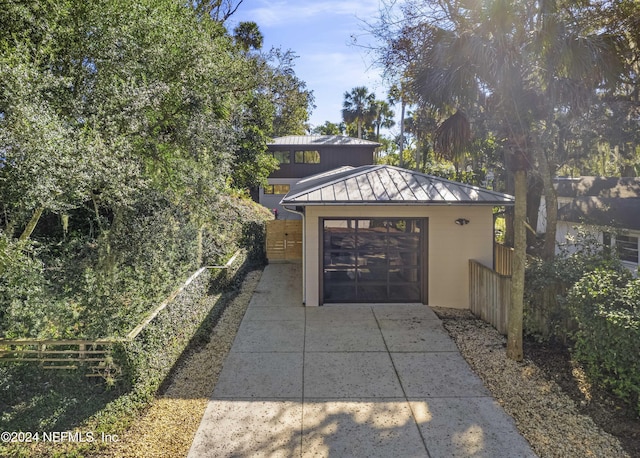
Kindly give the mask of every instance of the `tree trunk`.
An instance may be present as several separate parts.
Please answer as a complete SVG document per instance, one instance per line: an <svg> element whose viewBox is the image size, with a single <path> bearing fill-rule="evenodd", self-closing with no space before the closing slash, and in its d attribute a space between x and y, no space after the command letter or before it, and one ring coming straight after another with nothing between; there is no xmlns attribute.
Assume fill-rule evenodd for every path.
<svg viewBox="0 0 640 458"><path fill-rule="evenodd" d="M514 174L515 189L514 234L514 251L512 273L512 286L508 319L507 358L517 361L522 361L523 357L523 310L525 263L526 259L526 229L525 224L526 210L527 175L525 170L517 170Z"/></svg>
<svg viewBox="0 0 640 458"><path fill-rule="evenodd" d="M527 247L533 247L537 246L537 235L536 233L538 221L538 216L541 200L541 195L543 194L544 188L543 182L541 178L533 174L528 174L527 201L527 221L533 230L527 230Z"/></svg>
<svg viewBox="0 0 640 458"><path fill-rule="evenodd" d="M31 235L35 229L36 226L44 210L44 207L38 207L34 212L30 220L26 226L19 238L20 242L21 241L27 240Z"/></svg>
<svg viewBox="0 0 640 458"><path fill-rule="evenodd" d="M505 245L510 247L514 247L514 208L511 206L505 208L505 237L504 235ZM515 195L514 178L514 174L508 170L509 164L506 162L507 170L505 173L505 180L506 192L511 195Z"/></svg>
<svg viewBox="0 0 640 458"><path fill-rule="evenodd" d="M542 252L542 259L546 261L550 261L554 259L555 255L556 239L558 212L557 194L553 185L553 176L554 172L550 166L546 155L542 148L536 148L540 170L543 182L545 201L546 224L544 244Z"/></svg>
<svg viewBox="0 0 640 458"><path fill-rule="evenodd" d="M399 165L402 169L404 166L403 150L404 148L404 126L405 106L405 102L403 97L401 104L401 112L400 129L399 152Z"/></svg>

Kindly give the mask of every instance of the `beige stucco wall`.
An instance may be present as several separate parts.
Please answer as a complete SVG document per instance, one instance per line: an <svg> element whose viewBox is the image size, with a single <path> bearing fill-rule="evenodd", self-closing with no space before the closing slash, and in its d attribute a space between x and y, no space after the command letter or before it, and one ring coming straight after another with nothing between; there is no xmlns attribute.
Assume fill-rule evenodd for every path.
<svg viewBox="0 0 640 458"><path fill-rule="evenodd" d="M493 258L493 221L492 208L488 206L424 206L307 206L304 222L304 288L305 302L307 306L318 306L320 299L319 283L321 264L320 266L321 232L319 219L323 217L385 217L428 218L428 305L465 309L469 307L468 260L474 259L488 266L492 266ZM466 218L471 222L463 226L457 225L454 221L459 218Z"/></svg>

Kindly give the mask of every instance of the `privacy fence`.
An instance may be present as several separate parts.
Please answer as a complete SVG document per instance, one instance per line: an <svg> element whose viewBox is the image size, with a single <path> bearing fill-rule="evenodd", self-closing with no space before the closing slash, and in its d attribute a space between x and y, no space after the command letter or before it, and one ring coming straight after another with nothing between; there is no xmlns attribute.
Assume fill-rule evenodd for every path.
<svg viewBox="0 0 640 458"><path fill-rule="evenodd" d="M511 290L511 280L513 249L500 244L495 244L494 257L494 269L488 267L474 260L469 261L470 306L472 313L494 326L500 333L507 334L508 314Z"/></svg>

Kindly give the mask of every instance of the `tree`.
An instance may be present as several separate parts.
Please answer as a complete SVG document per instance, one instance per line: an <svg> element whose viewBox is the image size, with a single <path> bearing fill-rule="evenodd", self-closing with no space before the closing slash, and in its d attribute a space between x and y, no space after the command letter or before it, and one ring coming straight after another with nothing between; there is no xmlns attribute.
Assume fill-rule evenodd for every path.
<svg viewBox="0 0 640 458"><path fill-rule="evenodd" d="M264 38L258 26L255 22L250 21L248 22L242 22L234 28L234 40L245 52L251 49L258 50L262 48Z"/></svg>
<svg viewBox="0 0 640 458"><path fill-rule="evenodd" d="M375 100L375 94L369 92L367 88L363 86L354 88L349 92L345 92L342 112L343 120L348 124L355 124L357 131L357 138L363 138L363 128L372 121L375 115L375 111L373 107Z"/></svg>
<svg viewBox="0 0 640 458"><path fill-rule="evenodd" d="M391 104L401 103L400 124L400 129L398 145L400 162L399 163L400 167L404 167L404 158L403 160L405 141L405 114L407 103L407 97L406 92L401 85L394 84L390 89L388 99Z"/></svg>
<svg viewBox="0 0 640 458"><path fill-rule="evenodd" d="M294 74L292 53L272 52L267 58L247 53L245 47L238 47L222 25L206 16L198 18L191 8L173 0L136 0L123 9L121 0L101 0L90 5L76 0L61 2L28 3L10 2L0 15L0 22L7 27L0 29L0 138L3 217L4 229L19 230L25 239L31 234L41 216L51 212L62 214L89 206L94 212L95 224L106 231L109 225L123 222L118 216L142 193L151 188L189 202L192 207L203 202L202 211L231 183L232 168L236 170L235 185L241 187L263 180L275 166L264 152L273 128L303 133L313 95ZM250 26L242 33L257 47L260 30ZM219 1L220 8L232 3Z"/></svg>
<svg viewBox="0 0 640 458"><path fill-rule="evenodd" d="M597 100L598 94L608 93L615 86L625 72L622 56L626 53L624 41L615 35L600 29L590 18L588 8L572 5L567 6L556 0L548 0L541 3L539 12L533 25L535 33L531 46L531 60L540 67L530 85L530 90L534 95L539 112L531 135L536 139L533 149L543 185L546 206L547 226L542 254L544 259L552 260L555 254L557 211L557 199L552 180L556 173L559 163L564 160L560 136L567 133L559 130L560 126L572 120L583 122Z"/></svg>
<svg viewBox="0 0 640 458"><path fill-rule="evenodd" d="M267 61L270 69L267 74L262 90L268 93L274 107L273 136L294 135L303 135L308 129L307 123L311 112L315 107L313 92L307 89L306 83L297 77L294 70L294 61L299 57L290 50L284 51L274 48L267 55Z"/></svg>
<svg viewBox="0 0 640 458"><path fill-rule="evenodd" d="M187 3L191 5L200 18L209 18L215 21L222 23L231 17L236 12L243 2L245 0L191 0Z"/></svg>
<svg viewBox="0 0 640 458"><path fill-rule="evenodd" d="M391 109L388 102L379 100L375 100L373 103L373 108L375 112L373 123L375 127L375 131L376 141L380 141L380 128L390 128L394 126L395 122L393 119L394 113Z"/></svg>
<svg viewBox="0 0 640 458"><path fill-rule="evenodd" d="M344 123L335 124L329 121L325 121L325 123L312 129L312 134L325 135L343 135L346 129Z"/></svg>
<svg viewBox="0 0 640 458"><path fill-rule="evenodd" d="M388 41L389 34L384 35L386 43L394 44L406 41L406 37L419 37L419 47L404 74L421 104L434 107L444 113L452 109L487 113L490 128L503 147L505 165L514 178L516 201L514 228L515 255L507 355L514 359L522 359L522 300L526 246L525 230L526 200L526 175L535 163L540 167L548 190L552 190L551 178L554 168L548 166L550 138L555 133L553 125L559 113L579 112L586 95L607 86L609 68L619 72L620 41L591 24L569 19L582 17L582 8L571 4L563 5L565 15L560 16L570 25L563 27L554 19L560 12L555 1L551 0L532 4L507 0L485 0L478 2L457 2L447 0L435 2L406 2L402 8L405 20L396 35L400 39ZM439 127L438 136L440 149L455 156L462 153L468 137L467 122L460 116L447 120ZM387 44L384 48L383 56L395 53ZM396 52L403 56L407 46Z"/></svg>
<svg viewBox="0 0 640 458"><path fill-rule="evenodd" d="M435 150L453 163L458 176L462 165L471 140L471 130L469 121L466 114L458 109L454 114L446 119L439 125L434 134L434 138Z"/></svg>

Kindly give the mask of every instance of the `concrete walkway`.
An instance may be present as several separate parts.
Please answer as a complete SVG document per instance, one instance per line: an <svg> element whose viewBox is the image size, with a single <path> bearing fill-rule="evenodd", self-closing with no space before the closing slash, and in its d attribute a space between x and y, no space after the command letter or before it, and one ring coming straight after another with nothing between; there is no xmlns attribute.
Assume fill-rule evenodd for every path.
<svg viewBox="0 0 640 458"><path fill-rule="evenodd" d="M301 274L299 264L271 264L265 269L226 361L191 448L189 457L324 456L343 457L535 457L528 444L476 375L471 370L431 309L421 305L342 305L304 308L301 304Z"/></svg>

